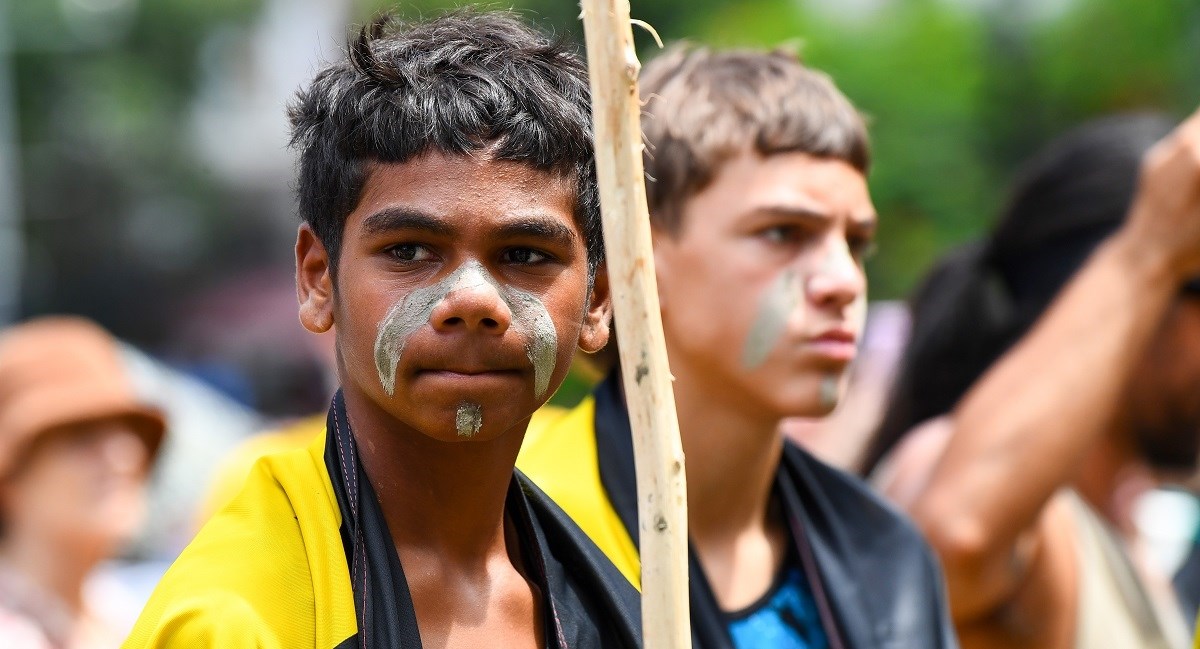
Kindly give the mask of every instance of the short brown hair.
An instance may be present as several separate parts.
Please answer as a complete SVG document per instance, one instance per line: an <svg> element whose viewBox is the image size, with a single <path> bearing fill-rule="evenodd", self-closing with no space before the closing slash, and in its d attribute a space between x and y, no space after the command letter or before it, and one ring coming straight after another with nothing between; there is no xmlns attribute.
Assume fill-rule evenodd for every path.
<svg viewBox="0 0 1200 649"><path fill-rule="evenodd" d="M827 75L804 66L795 53L781 49L769 52L748 50L718 52L685 44L674 47L647 64L639 80L641 98L646 101L643 124L648 201L652 222L672 233L679 232L682 201L710 183L721 163L750 148L763 156L794 151L845 161L866 175L870 164L870 148L863 118Z"/></svg>

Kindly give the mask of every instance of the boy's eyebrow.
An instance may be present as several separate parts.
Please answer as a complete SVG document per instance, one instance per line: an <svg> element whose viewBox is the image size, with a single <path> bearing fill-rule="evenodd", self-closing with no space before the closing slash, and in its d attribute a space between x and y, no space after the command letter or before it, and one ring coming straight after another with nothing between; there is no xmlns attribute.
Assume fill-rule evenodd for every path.
<svg viewBox="0 0 1200 649"><path fill-rule="evenodd" d="M403 207L388 207L367 216L363 222L363 230L369 234L382 234L401 229L426 231L432 234L447 236L454 234L454 228L442 219L425 212L415 209Z"/></svg>
<svg viewBox="0 0 1200 649"><path fill-rule="evenodd" d="M496 235L504 238L532 237L546 239L565 247L569 247L576 241L577 235L573 230L565 225L559 220L546 215L534 214L527 214L503 223L497 228Z"/></svg>
<svg viewBox="0 0 1200 649"><path fill-rule="evenodd" d="M778 216L800 220L811 220L828 221L833 218L829 213L804 207L781 205L768 205L753 209L754 213ZM877 215L873 213L865 213L860 215L854 215L849 218L850 223L853 227L874 229L877 225Z"/></svg>
<svg viewBox="0 0 1200 649"><path fill-rule="evenodd" d="M825 212L820 211L803 207L784 205L766 205L754 209L753 212L765 215L775 216L779 216L801 220L813 220L828 221L832 219L831 215Z"/></svg>

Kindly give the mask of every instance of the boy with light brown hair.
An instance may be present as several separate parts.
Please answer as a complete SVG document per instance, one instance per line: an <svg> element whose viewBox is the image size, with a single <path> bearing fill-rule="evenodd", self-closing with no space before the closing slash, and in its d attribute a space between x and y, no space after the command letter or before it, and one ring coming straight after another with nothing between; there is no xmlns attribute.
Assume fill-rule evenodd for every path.
<svg viewBox="0 0 1200 649"><path fill-rule="evenodd" d="M691 561L691 609L696 648L954 647L939 568L917 530L854 478L823 464L781 436L778 425L784 417L826 415L838 404L862 328L867 296L863 263L873 244L877 218L866 184L870 155L864 120L826 75L807 68L789 52L730 51L679 47L648 63L642 75L647 185L664 328L687 467ZM630 426L615 372L579 407L526 443L518 465L564 507L631 580L638 580L636 486Z"/></svg>

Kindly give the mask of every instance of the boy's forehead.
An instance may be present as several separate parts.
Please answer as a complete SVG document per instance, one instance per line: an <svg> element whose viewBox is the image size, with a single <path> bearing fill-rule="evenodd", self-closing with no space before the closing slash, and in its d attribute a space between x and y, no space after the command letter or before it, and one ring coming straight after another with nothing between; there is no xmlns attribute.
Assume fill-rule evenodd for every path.
<svg viewBox="0 0 1200 649"><path fill-rule="evenodd" d="M840 159L814 157L803 153L783 153L763 156L749 151L733 157L721 165L711 181L684 200L685 213L702 218L711 217L711 213L721 213L731 218L760 215L803 218L807 217L844 218L861 225L874 225L877 218L864 173Z"/></svg>
<svg viewBox="0 0 1200 649"><path fill-rule="evenodd" d="M460 154L454 154L432 149L403 161L368 160L365 164L363 200L372 192L385 191L389 193L404 192L407 188L411 194L425 193L435 188L439 193L456 194L464 190L505 192L525 190L540 192L572 191L571 183L560 174L547 170L539 169L525 162L493 158L487 150Z"/></svg>
<svg viewBox="0 0 1200 649"><path fill-rule="evenodd" d="M368 161L358 203L350 218L369 219L364 225L370 225L370 216L394 208L401 208L457 221L459 217L491 220L503 216L534 216L564 220L575 228L573 216L575 199L573 186L558 174L537 169L525 163L493 159L480 155L451 155L439 152L427 152L403 162Z"/></svg>

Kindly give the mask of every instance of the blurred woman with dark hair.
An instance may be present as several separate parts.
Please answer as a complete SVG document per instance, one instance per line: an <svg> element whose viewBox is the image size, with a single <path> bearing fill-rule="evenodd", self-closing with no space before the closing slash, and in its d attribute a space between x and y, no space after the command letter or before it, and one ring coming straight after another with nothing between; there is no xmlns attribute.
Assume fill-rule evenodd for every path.
<svg viewBox="0 0 1200 649"><path fill-rule="evenodd" d="M914 299L912 337L883 423L864 464L882 490L911 513L938 551L946 569L953 616L964 647L1186 647L1187 627L1165 579L1134 561L1118 530L1127 523L1131 493L1165 476L1194 470L1200 445L1200 293L1193 287L1200 270L1200 113L1170 134L1170 122L1154 116L1126 116L1094 121L1056 140L1026 166L1003 218L985 241L953 251L936 266Z"/></svg>

